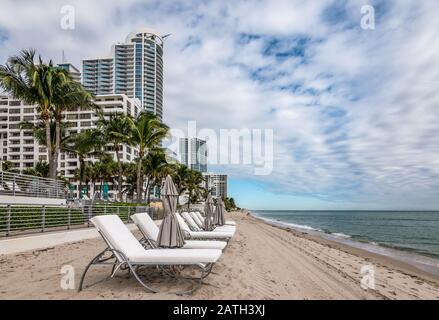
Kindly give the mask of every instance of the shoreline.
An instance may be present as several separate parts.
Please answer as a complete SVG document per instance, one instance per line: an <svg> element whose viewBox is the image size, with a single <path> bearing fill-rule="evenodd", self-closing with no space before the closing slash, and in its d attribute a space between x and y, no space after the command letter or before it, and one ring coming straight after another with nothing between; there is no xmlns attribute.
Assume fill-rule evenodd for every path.
<svg viewBox="0 0 439 320"><path fill-rule="evenodd" d="M333 248L368 259L372 262L385 265L409 275L421 278L434 284L439 285L439 264L437 268L432 267L434 271L429 268L422 268L423 264L412 261L405 261L395 256L371 251L348 243L342 238L338 239L335 237L329 238L330 234L313 230L307 230L284 225L282 221L276 221L260 217L248 210L248 215L255 219L273 227L281 229L291 233L298 237L302 237ZM389 252L391 251L395 251L399 253L399 255L409 257L413 259L418 256L430 260L435 260L439 263L439 259L436 259L396 249L384 247L378 244L377 246ZM357 242L360 244L362 243L349 238L350 242ZM324 236L328 234L328 238Z"/></svg>

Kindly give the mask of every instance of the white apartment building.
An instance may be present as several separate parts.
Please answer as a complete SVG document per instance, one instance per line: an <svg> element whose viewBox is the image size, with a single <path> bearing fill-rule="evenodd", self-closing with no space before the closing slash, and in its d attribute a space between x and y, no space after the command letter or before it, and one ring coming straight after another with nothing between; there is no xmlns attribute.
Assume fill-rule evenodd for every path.
<svg viewBox="0 0 439 320"><path fill-rule="evenodd" d="M8 161L12 162L15 168L20 171L24 169L34 167L38 161L47 161L47 151L45 146L40 144L34 139L32 131L28 130L20 130L19 124L24 121L36 123L38 120L35 106L31 105L27 105L21 101L7 96L0 96L0 159L4 161ZM114 113L123 113L135 117L141 112L142 108L139 100L134 98L130 98L123 94L110 94L108 95L100 95L96 97L95 101L102 109L104 116ZM65 120L68 124L68 134L78 133L83 130L95 128L98 117L94 111L90 110L85 110L78 108L77 110L65 112ZM74 172L79 166L77 155L73 153L61 152L58 164L58 170L60 174L70 179L77 196L77 183L74 178ZM126 162L130 162L138 155L136 149L128 145L123 145L119 151L122 161ZM116 154L109 145L107 151L116 159ZM90 158L86 161L97 161L97 158ZM110 184L110 194L112 190L112 186Z"/></svg>
<svg viewBox="0 0 439 320"><path fill-rule="evenodd" d="M209 190L211 190L211 195L214 197L219 197L226 198L227 196L227 175L225 174L207 173L203 173L204 183L204 187Z"/></svg>
<svg viewBox="0 0 439 320"><path fill-rule="evenodd" d="M94 57L83 60L83 84L85 88L96 95L116 93L121 93L133 98L138 98L143 109L149 112L156 114L161 121L163 117L163 37L156 31L147 28L143 28L129 34L124 42L112 45L110 55L105 57Z"/></svg>

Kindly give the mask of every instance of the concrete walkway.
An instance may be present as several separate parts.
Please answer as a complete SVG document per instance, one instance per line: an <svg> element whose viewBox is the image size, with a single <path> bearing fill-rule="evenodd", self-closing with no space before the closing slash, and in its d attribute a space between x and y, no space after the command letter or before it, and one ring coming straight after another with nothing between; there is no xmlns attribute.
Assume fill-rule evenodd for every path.
<svg viewBox="0 0 439 320"><path fill-rule="evenodd" d="M35 235L29 235L21 237L17 237L6 239L0 239L0 255L9 254L14 254L31 250L42 249L59 245L98 237L100 236L96 229L92 227L93 228L87 228L65 231L56 231ZM138 228L133 224L127 224L127 227L132 231Z"/></svg>

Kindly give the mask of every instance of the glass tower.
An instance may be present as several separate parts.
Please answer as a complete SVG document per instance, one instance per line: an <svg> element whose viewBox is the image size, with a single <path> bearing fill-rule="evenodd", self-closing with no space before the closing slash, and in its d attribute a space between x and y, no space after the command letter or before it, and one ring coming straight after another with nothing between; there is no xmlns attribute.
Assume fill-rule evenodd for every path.
<svg viewBox="0 0 439 320"><path fill-rule="evenodd" d="M83 84L87 89L95 94L125 94L129 97L139 99L144 110L156 114L161 121L163 117L163 38L156 32L150 29L142 29L129 34L124 43L118 43L112 46L112 52L110 57L105 58L83 59Z"/></svg>

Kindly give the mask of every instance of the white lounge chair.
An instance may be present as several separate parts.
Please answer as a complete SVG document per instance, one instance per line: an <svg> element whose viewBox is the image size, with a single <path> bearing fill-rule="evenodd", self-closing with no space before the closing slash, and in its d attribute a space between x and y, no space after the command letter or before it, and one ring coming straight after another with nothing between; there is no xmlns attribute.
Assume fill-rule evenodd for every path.
<svg viewBox="0 0 439 320"><path fill-rule="evenodd" d="M200 220L198 216L197 216L195 212L192 211L188 213L190 214L190 215L199 227L201 228L203 224L202 220Z"/></svg>
<svg viewBox="0 0 439 320"><path fill-rule="evenodd" d="M157 241L159 232L159 228L146 212L142 213L138 213L131 216L131 218L143 235L144 239L143 237L140 242L145 241L153 248L157 248ZM222 250L226 247L227 243L224 241L193 240L186 240L183 249L217 249Z"/></svg>
<svg viewBox="0 0 439 320"><path fill-rule="evenodd" d="M236 222L232 220L226 220L225 223L225 225L231 225L235 226L236 224ZM196 211L195 213L201 221L202 222L204 222L204 218L201 214L200 212Z"/></svg>
<svg viewBox="0 0 439 320"><path fill-rule="evenodd" d="M144 282L138 274L138 268L142 266L155 266L162 268L165 266L195 266L201 269L201 276L196 278L199 283L190 290L182 292L173 292L177 294L183 294L192 293L202 284L202 280L211 272L214 263L218 260L222 252L221 250L207 249L145 249L124 224L117 215L104 215L92 217L91 221L107 244L107 248L90 261L82 275L79 287L80 292L83 287L83 283L87 272L92 265L101 264L107 264L112 265L111 278L119 268L126 269L135 276L136 280L145 288L153 292L160 292Z"/></svg>
<svg viewBox="0 0 439 320"><path fill-rule="evenodd" d="M195 231L204 231L203 229L198 226L194 220L189 214L188 212L182 212L181 215L187 223L190 228ZM220 232L225 231L234 233L236 231L236 227L234 226L218 226L209 232Z"/></svg>
<svg viewBox="0 0 439 320"><path fill-rule="evenodd" d="M176 216L182 230L185 235L188 239L216 239L228 241L233 237L234 233L229 231L230 232L224 231L220 232L202 231L192 231L181 216L177 213L176 212Z"/></svg>

